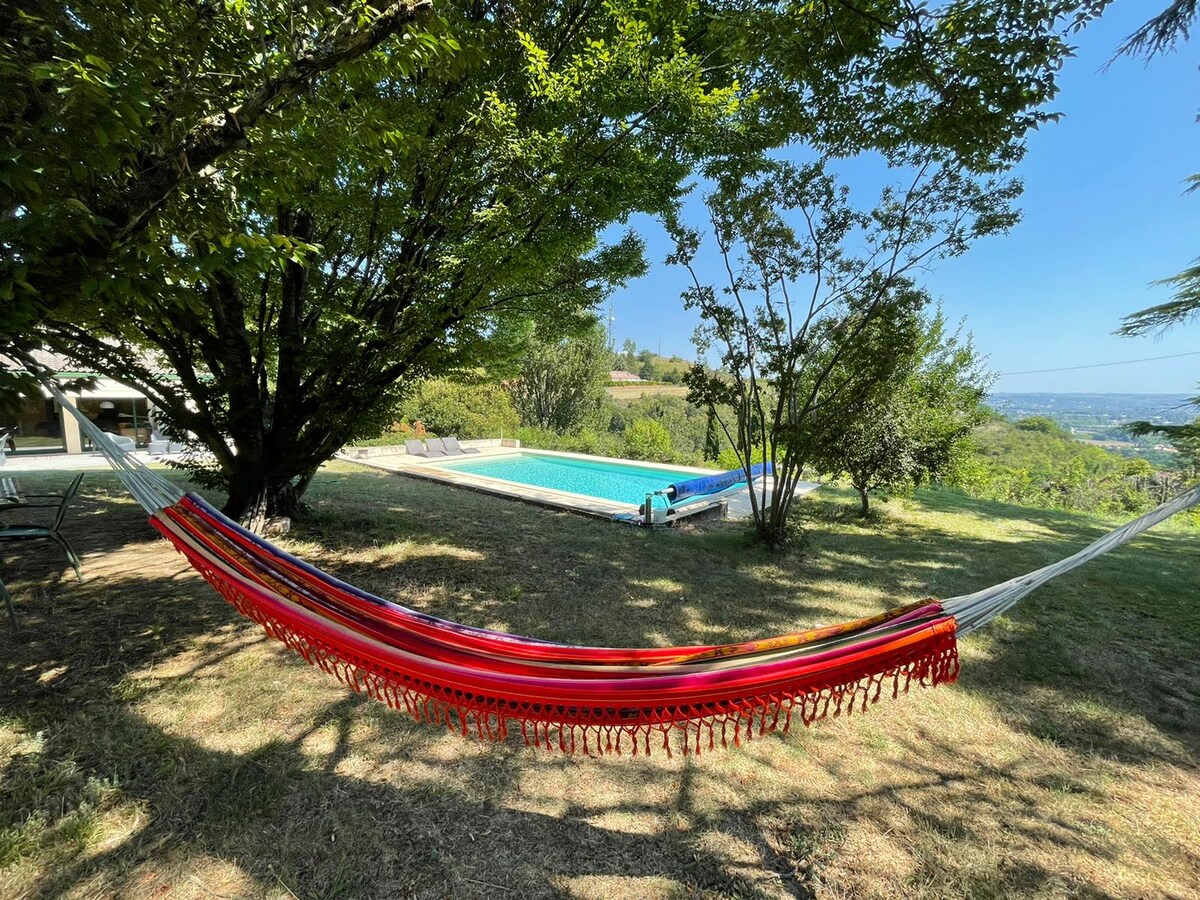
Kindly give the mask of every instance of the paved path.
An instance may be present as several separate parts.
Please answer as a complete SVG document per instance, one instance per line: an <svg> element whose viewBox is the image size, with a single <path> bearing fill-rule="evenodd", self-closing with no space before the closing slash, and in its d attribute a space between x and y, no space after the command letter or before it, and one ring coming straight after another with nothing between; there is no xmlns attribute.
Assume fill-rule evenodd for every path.
<svg viewBox="0 0 1200 900"><path fill-rule="evenodd" d="M23 472L41 471L102 469L107 470L111 468L104 456L98 453L69 454L57 453L58 454L16 455L9 454L0 466L0 472L9 476ZM144 450L132 454L135 458L146 463L157 461L163 457L150 457Z"/></svg>
<svg viewBox="0 0 1200 900"><path fill-rule="evenodd" d="M752 513L750 497L747 489L743 489L738 492L724 495L728 500L727 519L749 519ZM799 498L818 489L822 485L812 482L801 482L795 487L794 497ZM767 491L767 501L769 502L773 494L774 484L774 479L770 478L771 484ZM761 486L756 486L756 490L761 500Z"/></svg>

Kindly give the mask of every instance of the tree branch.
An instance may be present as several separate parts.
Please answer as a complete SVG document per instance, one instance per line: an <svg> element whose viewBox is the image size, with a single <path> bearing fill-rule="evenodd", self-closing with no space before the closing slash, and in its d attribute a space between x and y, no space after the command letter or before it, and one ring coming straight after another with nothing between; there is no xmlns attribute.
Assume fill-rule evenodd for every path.
<svg viewBox="0 0 1200 900"><path fill-rule="evenodd" d="M279 74L267 80L241 102L203 120L175 147L145 158L140 173L100 215L113 225L112 238L118 243L143 229L154 212L168 199L175 188L191 174L199 172L242 144L250 128L308 90L320 75L368 52L415 22L432 7L432 0L401 0L388 6L364 28L357 27L357 15L349 16L336 26L324 44L301 54Z"/></svg>

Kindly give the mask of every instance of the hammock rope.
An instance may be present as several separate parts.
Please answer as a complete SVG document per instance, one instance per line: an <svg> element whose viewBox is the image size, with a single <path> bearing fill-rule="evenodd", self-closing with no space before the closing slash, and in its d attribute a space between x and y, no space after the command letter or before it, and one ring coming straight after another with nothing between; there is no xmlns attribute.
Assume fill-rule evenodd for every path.
<svg viewBox="0 0 1200 900"><path fill-rule="evenodd" d="M367 593L308 565L228 519L198 496L183 491L132 456L72 405L53 383L45 387L67 409L150 516L150 521L229 604L295 653L352 688L415 718L496 742L519 733L527 745L573 753L649 753L655 748L698 753L789 728L794 718L807 725L826 717L863 711L880 699L895 699L913 687L952 683L958 676L957 637L981 627L1046 582L1122 544L1170 516L1200 502L1200 485L1061 561L987 589L945 601L923 600L863 619L757 640L712 646L616 648L562 644L451 622Z"/></svg>

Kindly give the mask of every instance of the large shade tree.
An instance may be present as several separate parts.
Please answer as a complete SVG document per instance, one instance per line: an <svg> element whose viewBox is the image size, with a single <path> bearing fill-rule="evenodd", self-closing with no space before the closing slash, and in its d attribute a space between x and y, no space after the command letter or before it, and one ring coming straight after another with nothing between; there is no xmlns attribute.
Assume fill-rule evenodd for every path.
<svg viewBox="0 0 1200 900"><path fill-rule="evenodd" d="M1069 50L1064 32L1093 4L1015 0L993 3L788 3L757 6L725 2L446 2L424 18L420 2L386 7L223 3L170 4L141 0L126 11L104 3L45 4L5 23L3 66L20 91L3 109L3 201L0 340L10 346L50 345L87 366L142 388L176 430L190 432L213 456L203 475L229 489L228 511L290 512L316 468L345 441L367 432L413 379L516 354L531 317L545 330L571 326L613 286L640 270L640 245L631 237L600 247L595 237L634 212L670 211L691 171L736 178L762 150L799 140L835 153L929 147L978 169L1003 167L1019 157L1026 130L1049 119L1057 66Z"/></svg>

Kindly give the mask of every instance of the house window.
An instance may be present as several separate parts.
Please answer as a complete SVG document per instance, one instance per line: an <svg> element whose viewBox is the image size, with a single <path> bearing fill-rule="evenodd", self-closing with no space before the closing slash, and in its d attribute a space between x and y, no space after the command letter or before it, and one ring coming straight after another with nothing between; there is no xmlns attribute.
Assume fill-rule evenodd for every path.
<svg viewBox="0 0 1200 900"><path fill-rule="evenodd" d="M103 399L80 398L77 404L79 410L102 430L111 434L132 438L140 448L150 442L151 422L149 415L148 402L144 397ZM84 434L83 439L84 450L94 450L91 440Z"/></svg>
<svg viewBox="0 0 1200 900"><path fill-rule="evenodd" d="M55 400L45 398L32 398L27 400L14 416L0 422L0 439L8 452L51 452L65 450L60 408Z"/></svg>

